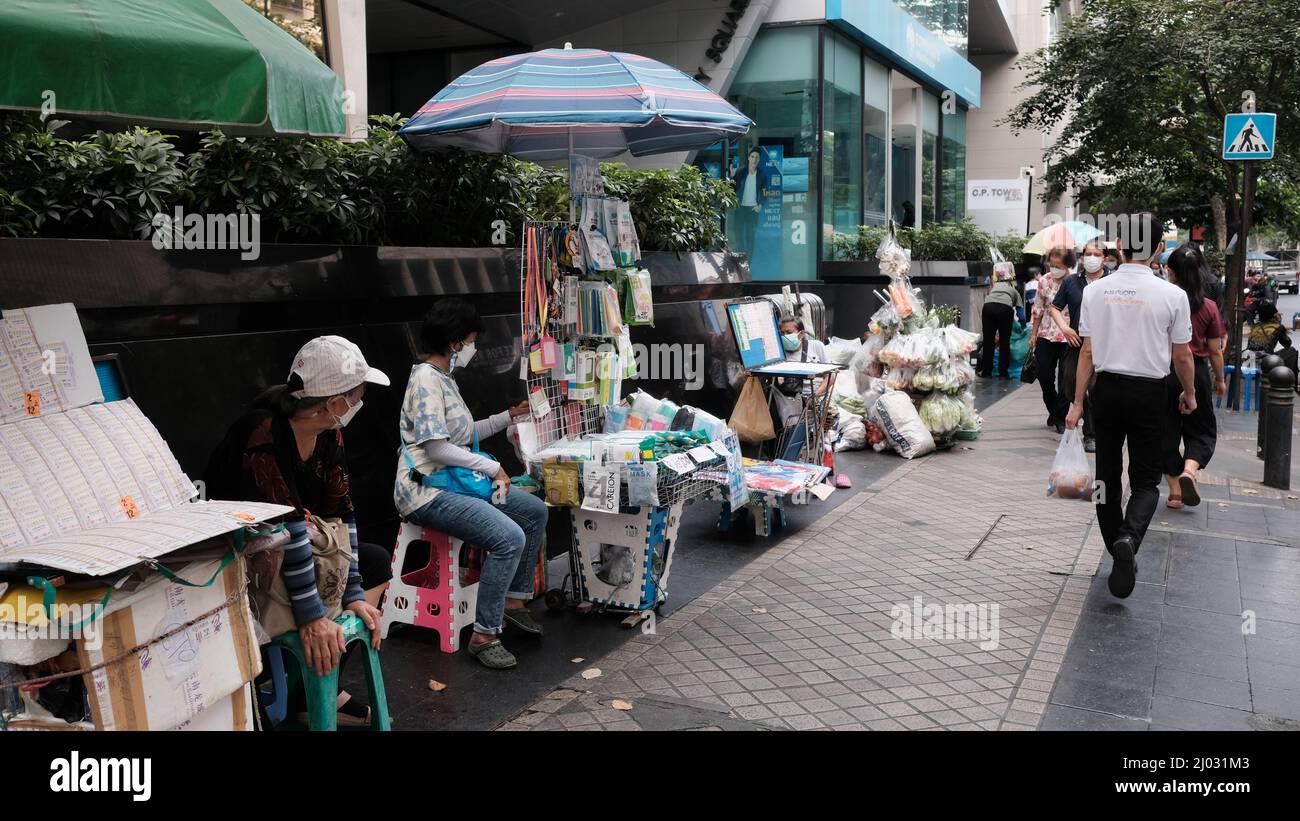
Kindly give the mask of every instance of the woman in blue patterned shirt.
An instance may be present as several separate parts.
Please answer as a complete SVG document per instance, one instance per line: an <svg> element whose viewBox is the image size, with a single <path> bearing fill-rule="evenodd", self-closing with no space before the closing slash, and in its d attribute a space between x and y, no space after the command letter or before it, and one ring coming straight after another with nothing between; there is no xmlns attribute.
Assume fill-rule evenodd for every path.
<svg viewBox="0 0 1300 821"><path fill-rule="evenodd" d="M531 494L510 488L509 477L497 461L469 450L475 433L481 440L504 430L513 419L529 413L527 401L482 420L474 420L451 374L454 368L468 364L483 323L476 310L462 299L448 298L436 303L426 316L421 331L422 357L412 366L400 414L399 431L402 452L398 454L394 501L399 514L409 521L473 543L485 552L478 587L476 617L468 651L490 669L514 668L517 659L499 641L504 622L528 634L540 637L542 629L525 606L533 591L533 572L548 513L544 501ZM449 490L430 487L418 479L452 465L481 472L508 489L504 503L498 504Z"/></svg>

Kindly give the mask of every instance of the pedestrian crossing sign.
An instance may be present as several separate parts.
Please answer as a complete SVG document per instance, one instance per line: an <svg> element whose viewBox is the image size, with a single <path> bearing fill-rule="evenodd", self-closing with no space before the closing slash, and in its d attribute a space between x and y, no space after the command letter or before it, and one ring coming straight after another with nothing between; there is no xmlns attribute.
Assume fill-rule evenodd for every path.
<svg viewBox="0 0 1300 821"><path fill-rule="evenodd" d="M1268 113L1233 113L1225 116L1222 157L1228 160L1255 160L1272 159L1274 155L1274 144L1276 125L1276 114Z"/></svg>

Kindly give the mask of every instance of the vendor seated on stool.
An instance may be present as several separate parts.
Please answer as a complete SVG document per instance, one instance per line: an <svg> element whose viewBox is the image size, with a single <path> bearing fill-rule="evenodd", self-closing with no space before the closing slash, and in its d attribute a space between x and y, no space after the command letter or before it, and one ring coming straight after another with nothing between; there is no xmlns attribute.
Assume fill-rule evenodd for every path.
<svg viewBox="0 0 1300 821"><path fill-rule="evenodd" d="M473 634L467 651L492 670L516 667L516 658L500 642L504 622L529 635L540 636L543 630L525 606L532 595L537 554L549 515L544 501L530 493L510 488L509 477L495 460L469 451L475 432L481 440L503 431L513 419L530 413L527 401L482 420L474 420L451 374L454 368L466 366L474 354L476 339L484 324L473 306L459 298L445 298L434 304L424 319L420 339L423 352L411 370L398 424L402 452L398 453L394 499L397 510L406 520L474 544L486 553L480 572ZM505 501L500 504L452 491L427 486L416 476L426 476L452 465L476 470L506 485Z"/></svg>
<svg viewBox="0 0 1300 821"><path fill-rule="evenodd" d="M830 363L830 358L823 343L807 334L803 320L794 316L786 316L778 323L786 362L815 363ZM823 378L814 379L777 378L778 399L777 403L782 428L798 422L803 413L803 402L796 398L801 396L804 401L812 396L814 385L819 396L826 390L827 381Z"/></svg>
<svg viewBox="0 0 1300 821"><path fill-rule="evenodd" d="M308 666L323 676L335 667L345 650L343 627L328 617L318 591L315 565L306 522L307 510L324 519L340 518L347 524L353 556L342 600L344 610L355 613L372 633L373 647L379 648L380 601L391 577L390 554L377 544L359 543L344 450L343 429L362 407L366 382L387 386L390 378L378 370L369 367L357 346L340 336L322 336L309 341L296 355L286 384L273 386L255 400L252 409L236 421L212 455L204 477L211 498L241 499L294 507L284 520L289 536L281 570ZM338 724L345 727L368 724L369 707L340 694ZM300 693L290 711L305 714L305 699Z"/></svg>

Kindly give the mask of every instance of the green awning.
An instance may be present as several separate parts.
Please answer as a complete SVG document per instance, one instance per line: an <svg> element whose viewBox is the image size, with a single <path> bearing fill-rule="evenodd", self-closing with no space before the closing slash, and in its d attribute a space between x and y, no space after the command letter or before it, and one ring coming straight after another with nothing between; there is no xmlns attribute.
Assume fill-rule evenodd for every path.
<svg viewBox="0 0 1300 821"><path fill-rule="evenodd" d="M50 98L55 117L105 119L158 127L205 129L218 125L230 133L341 136L345 131L343 90L338 76L297 40L239 0L3 0L0 11L0 108L40 111Z"/></svg>

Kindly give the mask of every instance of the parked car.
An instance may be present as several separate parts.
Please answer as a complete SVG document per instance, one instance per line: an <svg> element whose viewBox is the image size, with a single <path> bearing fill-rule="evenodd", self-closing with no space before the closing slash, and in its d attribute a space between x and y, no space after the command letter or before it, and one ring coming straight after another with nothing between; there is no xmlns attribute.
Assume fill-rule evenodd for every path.
<svg viewBox="0 0 1300 821"><path fill-rule="evenodd" d="M1300 272L1293 269L1288 271L1276 272L1277 289L1279 294L1296 294L1300 293Z"/></svg>

